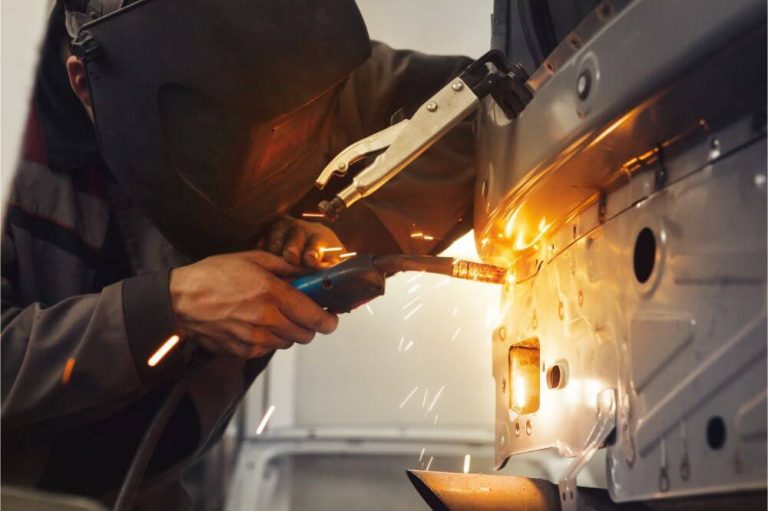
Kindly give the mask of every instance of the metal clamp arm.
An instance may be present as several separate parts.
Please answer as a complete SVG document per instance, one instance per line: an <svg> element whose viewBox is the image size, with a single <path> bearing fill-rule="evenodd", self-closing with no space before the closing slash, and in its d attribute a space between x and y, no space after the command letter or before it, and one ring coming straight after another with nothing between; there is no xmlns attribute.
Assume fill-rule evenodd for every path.
<svg viewBox="0 0 768 511"><path fill-rule="evenodd" d="M490 93L510 119L515 119L532 97L532 91L525 83L527 75L519 64L511 71L502 53L494 50L489 52L466 68L459 77L441 89L417 110L412 119L403 121L349 146L331 161L320 174L316 181L318 187L323 188L334 175L344 175L351 164L368 154L386 148L371 164L354 177L352 184L343 190L332 201L324 201L319 204L319 210L330 220L334 220L343 209L372 194L396 175L480 105L480 100Z"/></svg>

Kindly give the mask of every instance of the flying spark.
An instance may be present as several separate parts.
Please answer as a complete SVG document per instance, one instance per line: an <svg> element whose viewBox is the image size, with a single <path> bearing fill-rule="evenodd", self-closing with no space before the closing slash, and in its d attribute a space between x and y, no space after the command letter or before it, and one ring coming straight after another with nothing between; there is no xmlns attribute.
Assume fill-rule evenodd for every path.
<svg viewBox="0 0 768 511"><path fill-rule="evenodd" d="M320 250L321 254L332 252L342 252L343 248L338 246L336 247L321 247Z"/></svg>
<svg viewBox="0 0 768 511"><path fill-rule="evenodd" d="M261 435L275 410L275 405L271 405L266 412L258 426L256 431L256 435Z"/></svg>
<svg viewBox="0 0 768 511"><path fill-rule="evenodd" d="M428 388L425 388L424 396L423 399L422 404L422 408L426 407L426 403L428 392Z"/></svg>
<svg viewBox="0 0 768 511"><path fill-rule="evenodd" d="M403 310L407 309L417 301L421 299L421 296L418 296L416 297L405 305L404 307L403 305Z"/></svg>
<svg viewBox="0 0 768 511"><path fill-rule="evenodd" d="M402 402L399 407L400 408L402 409L405 405L408 402L418 389L418 385L412 389L412 390L406 397Z"/></svg>
<svg viewBox="0 0 768 511"><path fill-rule="evenodd" d="M428 241L430 241L434 240L434 238L433 236L425 235L421 238Z"/></svg>
<svg viewBox="0 0 768 511"><path fill-rule="evenodd" d="M427 410L431 412L432 411L446 385L442 385L436 394L433 398Z"/></svg>
<svg viewBox="0 0 768 511"><path fill-rule="evenodd" d="M414 282L414 281L419 279L419 278L423 277L424 273L425 272L418 272L414 275L412 276L407 279L407 282L410 283Z"/></svg>
<svg viewBox="0 0 768 511"><path fill-rule="evenodd" d="M413 232L415 233L411 233L410 237L413 238L421 238L425 235L421 232Z"/></svg>
<svg viewBox="0 0 768 511"><path fill-rule="evenodd" d="M470 467L470 462L471 458L470 454L466 454L464 458L463 472L466 473L464 474L469 473Z"/></svg>
<svg viewBox="0 0 768 511"><path fill-rule="evenodd" d="M436 284L435 287L436 289L444 286L448 284L451 280L451 278L450 277L446 277Z"/></svg>
<svg viewBox="0 0 768 511"><path fill-rule="evenodd" d="M367 311L368 311L370 315L374 315L374 314L371 308L367 303L365 306L365 307Z"/></svg>
<svg viewBox="0 0 768 511"><path fill-rule="evenodd" d="M412 346L413 346L414 342L412 340L405 346L404 351L409 351Z"/></svg>
<svg viewBox="0 0 768 511"><path fill-rule="evenodd" d="M403 319L406 320L407 320L420 309L423 305L423 303L420 304L415 307L415 308L405 315Z"/></svg>
<svg viewBox="0 0 768 511"><path fill-rule="evenodd" d="M324 218L324 214L320 213L312 212L305 212L300 215L304 218Z"/></svg>
<svg viewBox="0 0 768 511"><path fill-rule="evenodd" d="M430 458L425 469L425 471L429 471L429 470L434 459L434 457L430 457Z"/></svg>
<svg viewBox="0 0 768 511"><path fill-rule="evenodd" d="M68 384L70 380L74 368L75 362L75 358L69 358L66 363L62 374L61 379L62 384Z"/></svg>
<svg viewBox="0 0 768 511"><path fill-rule="evenodd" d="M402 351L404 341L404 337L405 336L401 337L398 349L398 352Z"/></svg>
<svg viewBox="0 0 768 511"><path fill-rule="evenodd" d="M167 339L153 355L149 358L147 363L149 367L155 367L168 353L179 341L180 339L178 335L173 335Z"/></svg>
<svg viewBox="0 0 768 511"><path fill-rule="evenodd" d="M348 253L343 253L338 256L340 258L347 258L352 257L357 255L357 252L346 252Z"/></svg>
<svg viewBox="0 0 768 511"><path fill-rule="evenodd" d="M421 284L418 284L412 287L408 290L408 294L411 294L421 288Z"/></svg>
<svg viewBox="0 0 768 511"><path fill-rule="evenodd" d="M417 461L421 462L425 453L426 448L425 447L421 450L419 458L419 460Z"/></svg>
<svg viewBox="0 0 768 511"><path fill-rule="evenodd" d="M454 307L454 308L452 312L452 317L456 317L458 311L458 307Z"/></svg>
<svg viewBox="0 0 768 511"><path fill-rule="evenodd" d="M460 334L462 327L459 327L455 332L450 340L455 341L459 334Z"/></svg>
<svg viewBox="0 0 768 511"><path fill-rule="evenodd" d="M436 414L434 418L433 425L436 425L438 421L439 415L440 414Z"/></svg>

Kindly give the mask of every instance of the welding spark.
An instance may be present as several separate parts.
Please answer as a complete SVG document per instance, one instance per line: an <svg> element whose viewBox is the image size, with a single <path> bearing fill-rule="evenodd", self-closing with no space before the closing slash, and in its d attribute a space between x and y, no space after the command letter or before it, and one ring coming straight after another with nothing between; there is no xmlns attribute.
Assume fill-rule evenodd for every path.
<svg viewBox="0 0 768 511"><path fill-rule="evenodd" d="M431 412L445 387L445 385L441 386L441 387L433 398L427 410L427 411Z"/></svg>
<svg viewBox="0 0 768 511"><path fill-rule="evenodd" d="M357 255L357 252L346 252L348 253L343 253L338 256L340 258L348 258Z"/></svg>
<svg viewBox="0 0 768 511"><path fill-rule="evenodd" d="M451 278L450 277L446 277L436 284L435 287L436 289L444 286L448 284L451 280Z"/></svg>
<svg viewBox="0 0 768 511"><path fill-rule="evenodd" d="M470 454L466 454L464 458L463 472L466 473L464 474L469 473L470 467L470 462L471 458Z"/></svg>
<svg viewBox="0 0 768 511"><path fill-rule="evenodd" d="M320 250L321 254L332 252L342 252L343 248L341 247L321 247Z"/></svg>
<svg viewBox="0 0 768 511"><path fill-rule="evenodd" d="M173 335L167 339L153 355L149 358L147 363L149 367L155 367L168 353L179 341L180 339L178 335Z"/></svg>
<svg viewBox="0 0 768 511"><path fill-rule="evenodd" d="M433 425L436 425L439 417L439 414L436 414L433 422Z"/></svg>
<svg viewBox="0 0 768 511"><path fill-rule="evenodd" d="M405 405L408 402L418 389L418 385L412 389L412 390L406 397L402 402L399 407L400 408L402 409Z"/></svg>
<svg viewBox="0 0 768 511"><path fill-rule="evenodd" d="M412 287L408 290L408 294L411 294L421 288L421 284L418 284Z"/></svg>
<svg viewBox="0 0 768 511"><path fill-rule="evenodd" d="M368 311L370 315L374 315L374 314L371 308L367 303L365 306L365 307L367 311Z"/></svg>
<svg viewBox="0 0 768 511"><path fill-rule="evenodd" d="M407 309L417 301L421 299L421 296L418 296L416 297L405 305L404 307L403 305L403 310Z"/></svg>
<svg viewBox="0 0 768 511"><path fill-rule="evenodd" d="M455 332L450 340L455 341L458 336L460 333L462 328L460 326Z"/></svg>
<svg viewBox="0 0 768 511"><path fill-rule="evenodd" d="M404 351L409 351L412 346L413 346L414 342L412 340L405 346Z"/></svg>
<svg viewBox="0 0 768 511"><path fill-rule="evenodd" d="M434 238L433 236L425 235L421 238L428 241L430 241L434 240Z"/></svg>
<svg viewBox="0 0 768 511"><path fill-rule="evenodd" d="M452 312L452 317L456 317L458 311L458 307L454 307L454 308Z"/></svg>
<svg viewBox="0 0 768 511"><path fill-rule="evenodd" d="M404 337L405 336L401 337L398 349L398 352L401 352L403 347L404 341Z"/></svg>
<svg viewBox="0 0 768 511"><path fill-rule="evenodd" d="M420 278L424 275L424 272L418 272L414 275L412 276L407 279L407 283L411 283Z"/></svg>
<svg viewBox="0 0 768 511"><path fill-rule="evenodd" d="M61 378L61 382L65 385L69 383L74 368L75 362L75 358L69 358L66 363Z"/></svg>
<svg viewBox="0 0 768 511"><path fill-rule="evenodd" d="M425 471L429 471L429 470L434 459L434 457L430 457L430 458L425 469Z"/></svg>
<svg viewBox="0 0 768 511"><path fill-rule="evenodd" d="M422 404L422 408L426 407L426 403L428 392L428 388L425 388L424 396L423 399Z"/></svg>
<svg viewBox="0 0 768 511"><path fill-rule="evenodd" d="M425 453L426 448L422 448L421 452L420 453L419 460L417 461L422 462L423 457Z"/></svg>
<svg viewBox="0 0 768 511"><path fill-rule="evenodd" d="M421 238L425 235L421 232L413 232L415 233L411 233L410 237L413 238Z"/></svg>
<svg viewBox="0 0 768 511"><path fill-rule="evenodd" d="M324 214L320 213L312 212L305 212L300 215L304 218L324 218Z"/></svg>
<svg viewBox="0 0 768 511"><path fill-rule="evenodd" d="M275 410L275 405L271 405L268 409L258 426L256 431L256 435L261 435L264 430L267 424Z"/></svg>
<svg viewBox="0 0 768 511"><path fill-rule="evenodd" d="M407 320L417 312L423 305L423 303L418 305L415 308L405 315L403 319L406 320Z"/></svg>

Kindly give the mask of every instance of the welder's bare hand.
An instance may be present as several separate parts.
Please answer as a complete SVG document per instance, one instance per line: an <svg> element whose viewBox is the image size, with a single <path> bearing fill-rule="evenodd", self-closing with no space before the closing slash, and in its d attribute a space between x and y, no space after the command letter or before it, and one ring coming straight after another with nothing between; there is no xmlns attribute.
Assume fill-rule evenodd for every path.
<svg viewBox="0 0 768 511"><path fill-rule="evenodd" d="M302 264L308 267L316 268L329 266L339 261L339 255L345 251L343 244L330 228L318 222L310 222L288 216L284 216L273 223L259 241L259 247L281 256L290 263L296 265Z"/></svg>
<svg viewBox="0 0 768 511"><path fill-rule="evenodd" d="M173 269L170 278L171 305L181 336L197 340L204 348L217 353L230 353L240 357L252 358L264 355L275 349L286 349L296 342L304 344L312 340L316 332L327 334L335 330L338 322L337 316L327 312L305 295L291 286L285 279L299 275L301 270L280 257L263 251L251 251L214 256L190 265Z"/></svg>

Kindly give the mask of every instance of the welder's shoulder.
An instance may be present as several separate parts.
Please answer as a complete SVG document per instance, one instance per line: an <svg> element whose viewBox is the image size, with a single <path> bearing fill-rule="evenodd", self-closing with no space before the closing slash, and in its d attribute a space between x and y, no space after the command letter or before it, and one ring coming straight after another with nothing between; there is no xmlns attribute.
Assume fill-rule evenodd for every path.
<svg viewBox="0 0 768 511"><path fill-rule="evenodd" d="M386 126L395 112L401 108L405 117L410 117L418 107L451 79L457 76L472 60L462 56L444 56L430 55L410 50L394 49L383 43L373 41L371 57L352 75L347 87L353 89L357 105L372 124Z"/></svg>

